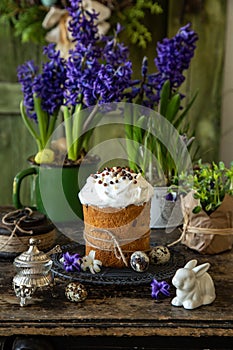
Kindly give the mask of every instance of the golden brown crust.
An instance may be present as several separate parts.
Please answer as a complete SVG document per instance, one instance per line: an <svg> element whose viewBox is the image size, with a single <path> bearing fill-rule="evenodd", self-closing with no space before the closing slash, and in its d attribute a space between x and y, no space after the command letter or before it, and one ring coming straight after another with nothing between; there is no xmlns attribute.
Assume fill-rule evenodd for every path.
<svg viewBox="0 0 233 350"><path fill-rule="evenodd" d="M129 264L129 259L132 253L137 250L147 251L150 247L150 201L140 206L131 205L123 209L107 208L102 209L92 206L83 206L85 228L86 250L86 255L92 250L96 250L96 259L101 260L104 266L119 267L125 266L123 260L118 258L120 251L114 252L114 248L119 244L121 250Z"/></svg>

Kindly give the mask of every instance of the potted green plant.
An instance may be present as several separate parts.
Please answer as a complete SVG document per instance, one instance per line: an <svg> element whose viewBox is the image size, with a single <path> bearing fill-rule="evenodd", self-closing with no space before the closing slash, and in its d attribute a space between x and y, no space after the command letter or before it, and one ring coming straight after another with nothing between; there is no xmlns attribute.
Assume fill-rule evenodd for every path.
<svg viewBox="0 0 233 350"><path fill-rule="evenodd" d="M131 102L125 104L124 117L126 136L126 146L130 167L136 170L141 169L150 182L160 188L162 184L161 177L165 180L164 185L168 186L172 178L181 167L172 156L172 147L177 148L177 144L186 147L192 140L189 135L189 129L184 116L191 106L196 96L188 103L185 109L180 110L184 96L177 90L184 80L183 71L187 69L194 53L197 35L191 28L190 24L182 27L176 36L170 40L166 39L157 45L158 56L155 61L158 72L148 75L147 59L142 60L142 80L132 80L132 64L128 57L128 49L118 41L118 35L122 28L118 25L114 35L109 37L99 37L96 22L98 15L94 12L87 11L81 0L77 1L71 0L68 10L70 17L69 26L75 45L67 59L62 58L52 43L44 51L49 60L42 65L42 73L38 73L38 69L31 60L19 68L18 75L23 88L24 100L21 106L21 113L24 121L30 132L35 139L38 147L38 154L32 159L41 166L32 168L15 177L14 188L14 202L17 207L21 205L19 198L19 190L22 179L29 174L37 174L39 169L42 184L46 183L45 197L38 196L37 205L44 212L48 212L43 206L48 197L47 192L53 189L54 192L62 192L63 188L57 190L60 180L53 186L48 185L55 182L52 174L50 181L44 180L42 174L46 173L58 163L57 149L52 149L51 136L55 127L58 113L62 110L64 118L65 139L67 156L65 160L72 167L84 162L89 140L95 127L101 118L100 107L109 102ZM132 103L153 111L157 111L162 123L155 119L142 115L136 116L126 109L131 109ZM78 188L70 185L67 191L72 193L74 203L76 206ZM167 140L170 136L170 128L175 133L172 146L167 147ZM53 202L50 206L58 214L58 220L62 217ZM129 140L134 140L139 147L134 148L130 146ZM83 112L88 107L92 109L88 116ZM60 198L56 203L64 203ZM42 185L37 184L36 187L41 189ZM65 161L62 156L62 166ZM183 139L188 139L187 144Z"/></svg>
<svg viewBox="0 0 233 350"><path fill-rule="evenodd" d="M42 66L42 72L30 60L18 68L18 78L22 86L23 98L21 105L21 113L24 123L35 140L38 148L38 153L30 159L34 166L16 175L13 188L13 200L16 207L22 206L19 196L22 179L31 174L40 175L35 185L37 193L36 208L49 215L55 221L69 221L77 215L82 216L82 209L77 196L79 189L77 168L82 164L87 164L86 169L87 176L97 168L97 162L95 158L93 168L93 157L87 157L88 142L96 125L103 115L98 110L106 103L121 100L123 92L131 79L131 63L128 59L128 51L123 44L118 41L118 35L121 29L118 25L114 36L100 37L95 22L98 15L85 9L81 0L77 1L70 1L70 5L67 9L71 18L69 22L69 28L75 44L67 60L60 56L60 52L55 50L55 44L50 44L44 48L44 53L48 58ZM64 139L66 144L52 147L52 137L57 126L58 114L63 110L65 135ZM72 210L68 209L67 217L65 213L66 205L66 197L71 195L72 198L67 200ZM51 190L53 198L50 203L48 194ZM71 179L64 179L72 172ZM81 181L81 186L85 180L85 175ZM56 197L61 191L63 196ZM87 117L85 110L89 112ZM60 186L61 181L64 185Z"/></svg>
<svg viewBox="0 0 233 350"><path fill-rule="evenodd" d="M143 59L141 72L143 78L139 81L132 82L132 90L128 93L128 97L131 101L148 107L156 112L149 114L145 107L145 113L134 115L128 111L125 114L125 118L126 146L130 161L130 167L137 171L140 167L146 177L155 187L155 195L152 201L151 217L152 217L151 223L152 227L173 227L180 223L182 219L178 209L172 217L171 213L176 204L174 201L167 201L168 188L173 182L174 177L183 169L192 164L192 153L191 148L194 138L194 133L191 129L186 117L187 113L190 109L197 95L196 93L189 102L185 102L185 96L178 90L185 80L184 71L188 69L196 47L197 35L191 28L190 23L180 29L176 35L171 39L165 38L162 42L157 44L157 56L155 60L155 64L157 69L156 73L148 74L148 67L147 58ZM139 153L138 149L138 144L142 145Z"/></svg>
<svg viewBox="0 0 233 350"><path fill-rule="evenodd" d="M195 250L201 253L212 254L219 253L232 248L233 240L233 161L228 169L221 160L219 163L205 164L200 160L194 168L192 173L185 172L180 174L177 179L183 192L182 201L182 209L184 217L183 232L181 238L182 243Z"/></svg>

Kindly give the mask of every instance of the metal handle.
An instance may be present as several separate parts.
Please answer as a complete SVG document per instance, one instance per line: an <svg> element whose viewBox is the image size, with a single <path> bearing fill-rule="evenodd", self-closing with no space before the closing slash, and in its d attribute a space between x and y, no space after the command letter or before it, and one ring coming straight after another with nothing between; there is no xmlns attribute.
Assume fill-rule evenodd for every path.
<svg viewBox="0 0 233 350"><path fill-rule="evenodd" d="M14 177L13 186L13 198L12 196L13 205L18 209L23 207L24 206L21 202L20 197L20 191L22 180L28 176L37 174L37 168L35 167L31 167L29 168L24 170L20 172Z"/></svg>

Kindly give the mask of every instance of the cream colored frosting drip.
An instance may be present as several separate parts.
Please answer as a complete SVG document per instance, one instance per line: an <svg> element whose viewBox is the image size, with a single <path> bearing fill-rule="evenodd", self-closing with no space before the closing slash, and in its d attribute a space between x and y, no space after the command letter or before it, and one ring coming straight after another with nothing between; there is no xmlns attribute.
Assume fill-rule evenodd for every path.
<svg viewBox="0 0 233 350"><path fill-rule="evenodd" d="M137 205L141 205L144 203L149 201L153 195L154 191L153 187L150 185L140 173L137 174L131 171L128 168L115 167L111 168L107 168L103 171L89 176L83 188L79 193L79 198L82 204L96 206L102 208L110 207L117 208L123 208L132 204Z"/></svg>

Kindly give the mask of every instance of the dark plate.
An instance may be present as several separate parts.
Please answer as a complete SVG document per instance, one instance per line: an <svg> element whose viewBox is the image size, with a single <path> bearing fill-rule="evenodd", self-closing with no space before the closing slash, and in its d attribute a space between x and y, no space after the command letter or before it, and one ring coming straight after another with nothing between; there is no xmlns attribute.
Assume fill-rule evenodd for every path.
<svg viewBox="0 0 233 350"><path fill-rule="evenodd" d="M145 272L139 273L130 268L125 268L119 269L115 268L103 267L101 268L101 272L94 274L86 271L84 272L66 272L60 260L62 256L62 253L54 254L52 257L53 263L54 261L52 270L54 274L65 279L86 283L98 285L127 285L132 286L149 284L154 279L159 281L166 280L172 277L175 273L178 268L184 266L185 262L184 256L176 252L171 250L171 256L170 261L162 265L150 265L148 270ZM61 247L63 253L68 252L72 254L77 253L84 257L85 253L85 246L77 243L73 243Z"/></svg>

